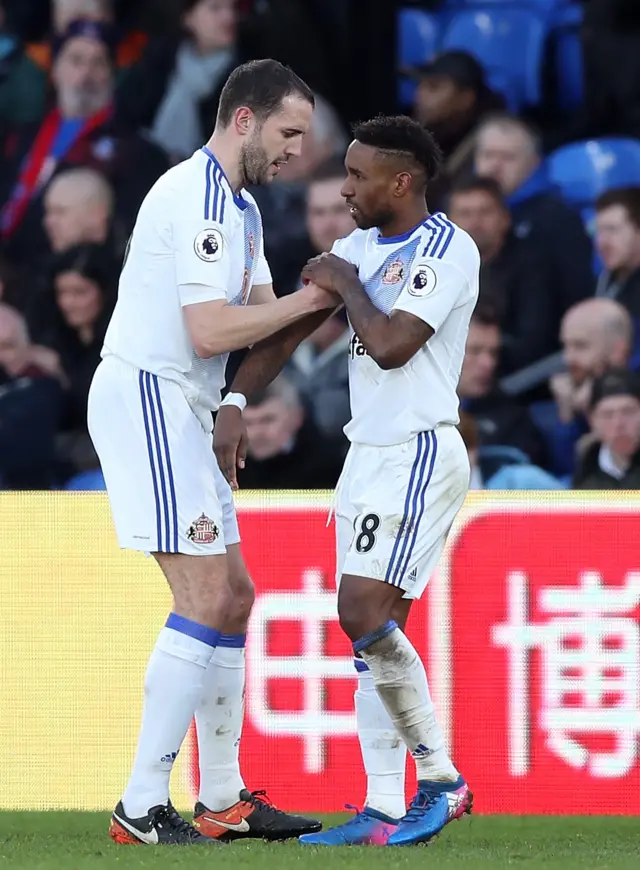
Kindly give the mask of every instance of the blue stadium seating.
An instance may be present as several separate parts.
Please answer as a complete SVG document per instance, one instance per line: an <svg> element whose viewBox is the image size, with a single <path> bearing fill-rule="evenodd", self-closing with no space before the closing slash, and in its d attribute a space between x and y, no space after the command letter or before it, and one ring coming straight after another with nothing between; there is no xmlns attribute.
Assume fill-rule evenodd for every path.
<svg viewBox="0 0 640 870"><path fill-rule="evenodd" d="M587 210L592 206L599 195L610 189L633 185L640 185L640 142L634 139L616 138L604 138L567 145L553 153L547 160L547 167L550 180L557 186L566 200L582 210Z"/></svg>
<svg viewBox="0 0 640 870"><path fill-rule="evenodd" d="M552 9L569 4L573 0L449 0L444 4L446 8L458 8L484 6L494 6L515 7L539 9Z"/></svg>
<svg viewBox="0 0 640 870"><path fill-rule="evenodd" d="M581 32L581 26L584 15L583 7L573 3L555 9L549 23L553 57L555 65L557 80L556 105L563 112L573 112L583 104L585 83L584 59Z"/></svg>
<svg viewBox="0 0 640 870"><path fill-rule="evenodd" d="M516 111L526 105L538 105L541 97L541 79L540 74L546 34L546 26L542 16L529 8L503 7L497 6L480 10L465 9L452 16L442 39L442 49L463 49L474 55L485 67L490 85L504 94L511 110Z"/></svg>
<svg viewBox="0 0 640 870"><path fill-rule="evenodd" d="M402 9L399 14L398 21L398 49L397 54L399 68L405 68L419 65L430 59L438 49L440 37L440 25L439 20L436 16L419 9ZM412 103L415 90L415 82L406 77L401 76L399 84L399 100L402 105L407 106Z"/></svg>
<svg viewBox="0 0 640 870"><path fill-rule="evenodd" d="M104 491L106 488L104 478L100 469L81 472L69 480L64 487L65 490L72 491Z"/></svg>

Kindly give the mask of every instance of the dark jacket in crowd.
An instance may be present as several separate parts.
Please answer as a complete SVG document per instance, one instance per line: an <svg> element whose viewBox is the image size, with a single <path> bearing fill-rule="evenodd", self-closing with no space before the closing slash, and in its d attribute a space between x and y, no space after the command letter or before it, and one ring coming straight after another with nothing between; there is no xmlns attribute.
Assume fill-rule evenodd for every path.
<svg viewBox="0 0 640 870"><path fill-rule="evenodd" d="M462 399L461 408L472 416L476 422L480 446L509 446L519 449L527 455L533 464L545 467L548 459L543 437L533 422L527 409L517 404L514 398L505 394L497 388L486 396L474 399Z"/></svg>
<svg viewBox="0 0 640 870"><path fill-rule="evenodd" d="M556 301L556 319L560 319L566 310L583 299L593 295L595 282L593 273L591 244L579 214L558 197L551 187L544 168L540 167L525 183L507 199L512 216L514 234L521 239L528 239L540 256L550 261L554 276L553 294Z"/></svg>
<svg viewBox="0 0 640 870"><path fill-rule="evenodd" d="M55 441L62 413L62 388L58 381L44 374L39 368L31 366L18 377L10 377L5 370L0 367L0 489L46 489L51 488L54 458Z"/></svg>
<svg viewBox="0 0 640 870"><path fill-rule="evenodd" d="M596 296L611 298L615 300L625 307L633 319L640 320L640 269L637 269L625 279L620 279L610 272L603 272L598 281Z"/></svg>
<svg viewBox="0 0 640 870"><path fill-rule="evenodd" d="M640 450L636 453L628 470L620 480L600 468L599 459L600 443L594 443L589 447L581 461L573 479L573 488L584 490L640 490Z"/></svg>
<svg viewBox="0 0 640 870"><path fill-rule="evenodd" d="M351 420L348 374L348 356L349 334L347 329L330 347L317 355L310 344L303 342L293 355L285 371L292 382L296 385L307 408L314 422L326 436L342 439L344 426Z"/></svg>
<svg viewBox="0 0 640 870"><path fill-rule="evenodd" d="M493 259L482 264L480 276L480 296L483 302L488 302L498 315L503 339L501 358L501 374L509 374L557 351L560 319L557 310L553 267L550 257L538 249L531 239L519 239L511 233L501 250Z"/></svg>
<svg viewBox="0 0 640 870"><path fill-rule="evenodd" d="M307 420L302 427L291 450L266 460L257 460L248 455L246 461L246 467L238 473L238 483L242 489L330 489L335 486L340 475L345 454L345 446L340 442L323 437L311 421Z"/></svg>
<svg viewBox="0 0 640 870"><path fill-rule="evenodd" d="M476 103L465 118L454 124L447 122L431 125L430 129L443 152L443 161L440 173L429 185L427 200L431 213L447 210L449 193L456 183L474 177L474 155L476 144L478 124L488 115L505 111L505 101L503 96L487 88L479 95Z"/></svg>

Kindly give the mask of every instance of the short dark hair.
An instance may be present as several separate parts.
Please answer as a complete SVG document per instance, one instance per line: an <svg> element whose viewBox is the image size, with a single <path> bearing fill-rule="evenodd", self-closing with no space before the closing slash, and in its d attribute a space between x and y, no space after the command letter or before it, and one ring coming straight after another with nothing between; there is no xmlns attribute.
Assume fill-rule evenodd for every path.
<svg viewBox="0 0 640 870"><path fill-rule="evenodd" d="M442 153L432 133L414 120L405 115L391 116L380 115L370 120L356 124L353 131L356 141L372 147L384 153L405 159L423 171L426 185L438 177L442 163Z"/></svg>
<svg viewBox="0 0 640 870"><path fill-rule="evenodd" d="M119 271L114 258L104 245L90 243L86 243L74 246L56 255L51 264L51 278L53 282L62 274L68 272L74 272L95 283L100 289L106 298L116 297Z"/></svg>
<svg viewBox="0 0 640 870"><path fill-rule="evenodd" d="M346 171L343 158L338 157L331 157L322 163L313 171L308 180L307 187L315 183L319 183L327 181L342 180L346 178Z"/></svg>
<svg viewBox="0 0 640 870"><path fill-rule="evenodd" d="M239 108L245 106L252 110L259 120L264 120L278 110L286 97L295 94L315 106L315 100L313 92L305 82L291 69L272 59L249 61L235 68L225 83L220 96L216 123L225 128L231 123L234 112Z"/></svg>
<svg viewBox="0 0 640 870"><path fill-rule="evenodd" d="M482 192L486 193L490 196L503 208L507 208L503 194L499 185L494 179L485 177L471 177L466 179L459 181L452 187L450 194L450 199L457 194L462 194L476 192Z"/></svg>
<svg viewBox="0 0 640 870"><path fill-rule="evenodd" d="M471 323L475 323L482 326L500 328L500 318L497 308L489 302L483 301L477 305L471 316Z"/></svg>
<svg viewBox="0 0 640 870"><path fill-rule="evenodd" d="M600 212L611 207L618 206L624 207L628 213L630 219L633 224L640 228L640 187L627 187L608 190L597 199L595 204L596 212Z"/></svg>

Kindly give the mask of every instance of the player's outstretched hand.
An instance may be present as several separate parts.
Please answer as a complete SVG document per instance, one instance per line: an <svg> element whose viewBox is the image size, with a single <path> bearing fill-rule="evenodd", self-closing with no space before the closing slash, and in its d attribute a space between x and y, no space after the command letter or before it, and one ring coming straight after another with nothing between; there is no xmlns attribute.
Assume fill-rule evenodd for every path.
<svg viewBox="0 0 640 870"><path fill-rule="evenodd" d="M241 411L236 405L225 405L218 409L214 430L214 450L220 470L234 491L238 489L237 474L237 468L244 468L248 443L246 428Z"/></svg>
<svg viewBox="0 0 640 870"><path fill-rule="evenodd" d="M351 280L357 273L355 266L347 261L331 253L324 253L308 261L302 272L303 279L310 281L327 291L339 294L341 285L346 280Z"/></svg>
<svg viewBox="0 0 640 870"><path fill-rule="evenodd" d="M311 281L305 280L304 286L296 292L309 297L309 310L313 312L331 308L334 308L341 303L341 299L337 294L323 288Z"/></svg>

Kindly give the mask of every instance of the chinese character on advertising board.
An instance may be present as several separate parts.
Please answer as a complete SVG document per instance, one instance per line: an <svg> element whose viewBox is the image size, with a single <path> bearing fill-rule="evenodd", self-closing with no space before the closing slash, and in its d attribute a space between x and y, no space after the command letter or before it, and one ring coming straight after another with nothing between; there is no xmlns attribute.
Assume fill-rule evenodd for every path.
<svg viewBox="0 0 640 870"><path fill-rule="evenodd" d="M447 573L447 611L442 617L447 625L449 673L447 686L453 756L474 790L475 807L479 812L599 814L640 813L640 541L636 511L545 504L544 509L519 504L480 513L465 525L451 548Z"/></svg>
<svg viewBox="0 0 640 870"><path fill-rule="evenodd" d="M527 574L515 571L507 577L508 612L506 621L493 627L493 642L508 649L509 691L509 769L513 775L525 775L530 769L529 739L531 724L528 720L531 696L529 659L531 650L538 649L542 654L541 676L543 681L538 725L545 733L548 748L572 768L588 770L593 777L619 777L628 774L637 762L640 727L640 631L637 621L630 615L640 602L640 573L628 573L623 587L607 587L597 572L581 572L575 589L564 587L548 587L539 592L539 610L549 616L548 621L531 623L529 605L530 590ZM582 733L611 736L609 747L590 752L575 735Z"/></svg>

